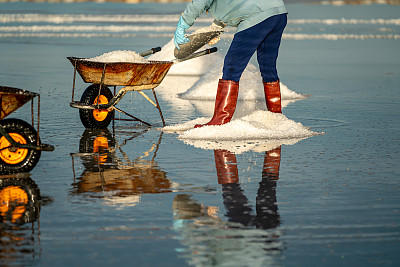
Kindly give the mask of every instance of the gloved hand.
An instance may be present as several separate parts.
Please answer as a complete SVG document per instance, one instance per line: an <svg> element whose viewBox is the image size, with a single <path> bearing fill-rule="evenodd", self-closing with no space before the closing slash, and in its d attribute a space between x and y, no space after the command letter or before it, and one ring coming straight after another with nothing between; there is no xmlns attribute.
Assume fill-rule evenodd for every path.
<svg viewBox="0 0 400 267"><path fill-rule="evenodd" d="M177 28L174 35L174 43L176 48L177 46L177 49L180 49L179 44L183 44L189 42L189 40L185 35L185 30L191 27L184 21L184 20L181 15L179 22L178 20Z"/></svg>

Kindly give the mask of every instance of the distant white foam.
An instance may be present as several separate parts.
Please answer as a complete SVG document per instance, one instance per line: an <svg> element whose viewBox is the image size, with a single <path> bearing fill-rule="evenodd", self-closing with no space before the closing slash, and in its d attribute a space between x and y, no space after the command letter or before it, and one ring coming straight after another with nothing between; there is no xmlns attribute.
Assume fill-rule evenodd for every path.
<svg viewBox="0 0 400 267"><path fill-rule="evenodd" d="M118 22L143 23L143 22L158 23L162 22L165 23L171 22L176 24L179 19L179 14L162 15L164 14L152 14L138 15L108 14L97 15L79 14L37 14L31 13L29 14L0 14L0 23L31 23L44 22L56 24L68 23L85 22L110 22L114 23ZM197 22L210 22L213 20L210 18L198 18Z"/></svg>
<svg viewBox="0 0 400 267"><path fill-rule="evenodd" d="M49 25L33 25L27 26L1 26L0 29L1 32L168 32L172 33L176 30L176 26L144 26L140 25L136 26L132 25L110 25L106 26L86 25Z"/></svg>
<svg viewBox="0 0 400 267"><path fill-rule="evenodd" d="M171 37L172 34L168 33L158 33L160 34L150 33L143 34L137 33L114 33L116 34L108 33L58 33L54 32L50 33L45 33L41 32L37 33L26 33L22 32L22 33L16 32L18 33L0 33L0 38L14 37L23 38L122 38L145 37L151 37L155 38L166 37Z"/></svg>
<svg viewBox="0 0 400 267"><path fill-rule="evenodd" d="M0 14L0 23L33 23L44 22L56 24L84 22L109 22L116 23L120 22L139 23L147 22L154 23L177 23L180 14L147 14L143 15L137 14L128 15L120 14L105 14L99 15L77 14L39 14L31 13L29 14ZM288 25L295 24L321 24L328 25L351 24L355 25L359 24L380 25L400 25L400 19L397 18L393 19L355 19L351 18L331 19L288 19ZM212 17L201 17L196 20L196 23L200 22L203 23L208 23L212 21Z"/></svg>
<svg viewBox="0 0 400 267"><path fill-rule="evenodd" d="M285 34L284 32L282 39L303 40L347 40L352 39L357 40L378 39L396 39L394 40L400 39L400 34Z"/></svg>
<svg viewBox="0 0 400 267"><path fill-rule="evenodd" d="M84 32L80 33L72 32L71 33L67 32L63 33L53 32L9 32L1 33L0 31L0 38L123 38L144 37L159 38L172 37L173 33L169 32L161 33L130 32L112 33L103 32L97 33ZM286 34L284 33L282 39L301 40L351 40L386 39L392 39L396 40L400 39L400 34ZM223 35L223 39L232 39L233 35Z"/></svg>
<svg viewBox="0 0 400 267"><path fill-rule="evenodd" d="M290 19L288 20L288 24L313 24L334 25L341 25L350 24L355 25L359 24L372 25L400 25L400 19L350 19L343 18L339 19Z"/></svg>
<svg viewBox="0 0 400 267"><path fill-rule="evenodd" d="M164 14L149 14L135 15L113 14L92 15L82 14L0 14L0 38L121 38L144 37L172 37L176 27L176 23L179 18L178 14L162 15ZM331 19L317 19L310 18L306 19L289 19L287 29L283 35L283 39L299 40L340 40L353 39L357 40L378 39L400 39L400 35L397 28L400 24L400 18L386 19L355 19L351 18ZM213 19L209 16L196 19L196 25L192 26L187 32L188 33L201 29L205 23L209 25ZM233 38L234 29L230 33L226 32L220 38L229 40ZM348 34L336 33L344 27L352 29L352 34ZM312 27L313 34L307 33L307 27ZM388 28L382 33L382 25Z"/></svg>

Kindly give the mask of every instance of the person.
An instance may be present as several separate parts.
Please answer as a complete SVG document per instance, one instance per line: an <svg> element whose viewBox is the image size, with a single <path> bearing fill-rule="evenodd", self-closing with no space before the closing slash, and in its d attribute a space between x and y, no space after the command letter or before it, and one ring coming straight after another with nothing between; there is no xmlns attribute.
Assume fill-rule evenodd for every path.
<svg viewBox="0 0 400 267"><path fill-rule="evenodd" d="M281 97L279 79L277 72L276 65L279 47L281 42L282 34L287 23L287 11L285 6L283 0L194 0L188 3L178 22L174 37L175 46L179 49L179 45L190 41L185 35L185 30L189 29L197 18L205 11L210 12L219 23L237 28L235 35L224 60L223 72L222 79L219 80L216 97L213 117L208 123L201 125L195 125L195 128L211 125L221 125L229 122L235 112L239 89L239 81L243 72L254 53L257 51L257 58L262 78L267 108L270 112L281 113Z"/></svg>

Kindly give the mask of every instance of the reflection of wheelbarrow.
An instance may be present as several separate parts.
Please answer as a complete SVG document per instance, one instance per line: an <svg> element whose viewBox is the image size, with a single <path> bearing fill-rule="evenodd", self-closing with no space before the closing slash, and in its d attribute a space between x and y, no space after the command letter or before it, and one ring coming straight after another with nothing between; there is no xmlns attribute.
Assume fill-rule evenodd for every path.
<svg viewBox="0 0 400 267"><path fill-rule="evenodd" d="M6 174L24 172L28 172L34 168L38 162L42 151L53 151L55 147L45 144L41 144L39 136L40 106L40 95L29 91L15 88L0 86L0 108L1 112L0 119L0 174ZM31 108L32 125L20 119L4 119L4 118L37 96L38 97L37 120L37 132L33 126L34 122L33 101Z"/></svg>
<svg viewBox="0 0 400 267"><path fill-rule="evenodd" d="M51 197L42 195L38 186L28 173L16 173L18 174L2 175L0 178L0 237L1 241L0 252L1 266L11 266L20 265L27 266L34 265L41 256L42 252L40 234L40 212L42 207L49 204L53 201Z"/></svg>
<svg viewBox="0 0 400 267"><path fill-rule="evenodd" d="M0 222L2 223L9 222L20 225L30 222L34 222L38 218L40 207L40 199L41 197L39 188L33 180L27 175L24 177L14 177L0 178Z"/></svg>
<svg viewBox="0 0 400 267"><path fill-rule="evenodd" d="M122 149L125 144L132 139L141 135L146 131L140 132L119 144L115 140L107 129L86 129L80 141L79 153L71 153L72 161L72 167L74 175L74 194L80 194L84 193L96 198L103 198L111 203L126 203L133 200L136 204L139 199L141 194L156 193L164 193L172 191L172 182L168 180L166 173L159 168L154 160L161 141L162 131L160 135L159 140L140 156L132 160ZM76 182L74 158L78 156L81 159L84 167L84 170ZM151 160L145 159L151 155ZM123 159L119 155L121 152Z"/></svg>
<svg viewBox="0 0 400 267"><path fill-rule="evenodd" d="M128 63L124 62L112 63L105 63L90 61L83 58L67 57L74 66L74 72L71 107L79 109L81 122L87 128L106 128L114 118L115 109L116 110L132 118L132 120L151 126L150 124L139 119L116 107L116 105L128 91L137 91L159 110L164 127L165 123L159 103L154 89L160 84L173 64L215 52L218 49L214 47L193 54L185 58L168 61L149 61L149 63ZM74 101L76 70L86 83L92 83L83 93L80 101ZM142 90L152 90L155 102L148 97ZM139 54L145 56L159 51L159 49L153 49ZM124 86L116 95L116 86ZM111 91L107 86L114 86L114 95Z"/></svg>

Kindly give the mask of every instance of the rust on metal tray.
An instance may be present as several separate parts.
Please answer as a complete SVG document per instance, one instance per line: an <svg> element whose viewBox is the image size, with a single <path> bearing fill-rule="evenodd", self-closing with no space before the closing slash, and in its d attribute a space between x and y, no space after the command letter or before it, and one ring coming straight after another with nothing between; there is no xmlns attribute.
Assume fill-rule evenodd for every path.
<svg viewBox="0 0 400 267"><path fill-rule="evenodd" d="M73 64L77 71L85 82L98 84L102 83L106 85L115 86L133 86L154 85L154 87L162 82L162 81L169 70L173 63L168 61L149 61L149 63L129 63L125 62L111 63L106 63L89 61L85 59L73 57L69 57L70 62Z"/></svg>
<svg viewBox="0 0 400 267"><path fill-rule="evenodd" d="M38 94L30 92L26 90L15 88L10 87L0 86L0 108L1 112L0 119L3 119L16 110L38 95Z"/></svg>

